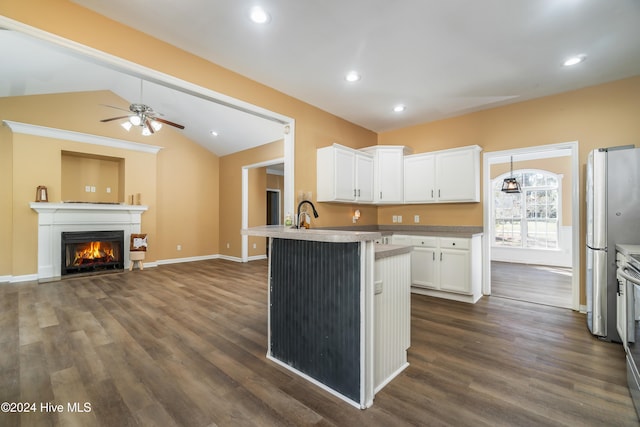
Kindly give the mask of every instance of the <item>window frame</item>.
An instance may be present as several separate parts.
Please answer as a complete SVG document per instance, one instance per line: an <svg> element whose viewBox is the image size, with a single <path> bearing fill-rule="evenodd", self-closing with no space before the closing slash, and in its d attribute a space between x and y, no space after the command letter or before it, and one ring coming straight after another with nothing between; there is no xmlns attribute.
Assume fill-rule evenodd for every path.
<svg viewBox="0 0 640 427"><path fill-rule="evenodd" d="M517 249L551 251L561 249L560 242L560 229L562 225L562 183L563 175L542 169L526 168L506 172L491 180L491 187L492 195L491 212L493 224L492 230L491 243L492 247L507 249ZM555 228L556 246L552 247L529 246L527 243L530 235L528 227L529 223L536 222L528 219L526 214L528 206L526 194L530 191L550 191L556 190L557 199ZM496 195L501 190L503 180L511 175L516 176L520 176L521 194L512 194L512 196L520 195L520 223L519 227L520 245L512 245L502 244L497 241L498 225L498 218L496 214ZM525 187L522 177L527 174L540 174L557 179L557 187L548 185L540 185ZM509 219L512 221L517 217L513 217ZM548 239L544 240L548 243Z"/></svg>

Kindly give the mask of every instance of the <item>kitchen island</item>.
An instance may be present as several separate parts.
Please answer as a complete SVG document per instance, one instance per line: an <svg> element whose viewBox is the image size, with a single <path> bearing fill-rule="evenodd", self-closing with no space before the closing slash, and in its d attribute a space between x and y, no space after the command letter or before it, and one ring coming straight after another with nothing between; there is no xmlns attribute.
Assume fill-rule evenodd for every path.
<svg viewBox="0 0 640 427"><path fill-rule="evenodd" d="M377 245L374 241L382 236L379 232L314 229L296 229L279 226L263 226L242 230L242 234L269 237L269 275L268 346L267 357L362 410L372 405L374 395L407 366L406 353L409 346L410 300L410 246Z"/></svg>

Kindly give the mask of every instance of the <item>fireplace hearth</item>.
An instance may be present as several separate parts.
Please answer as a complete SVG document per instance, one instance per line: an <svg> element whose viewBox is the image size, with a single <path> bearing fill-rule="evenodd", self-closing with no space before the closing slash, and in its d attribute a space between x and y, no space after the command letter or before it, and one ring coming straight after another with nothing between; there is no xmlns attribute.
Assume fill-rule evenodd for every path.
<svg viewBox="0 0 640 427"><path fill-rule="evenodd" d="M61 275L101 272L111 270L124 270L124 230L118 230L116 231L95 231L61 232Z"/></svg>

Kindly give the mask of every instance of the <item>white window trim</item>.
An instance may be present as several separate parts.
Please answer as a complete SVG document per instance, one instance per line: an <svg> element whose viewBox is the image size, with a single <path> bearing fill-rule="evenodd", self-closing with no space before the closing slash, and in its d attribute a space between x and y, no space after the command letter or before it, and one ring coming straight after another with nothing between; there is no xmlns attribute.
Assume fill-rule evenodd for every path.
<svg viewBox="0 0 640 427"><path fill-rule="evenodd" d="M495 248L506 248L516 250L545 251L560 251L560 230L562 226L562 186L563 174L557 174L553 172L541 169L530 169L519 169L503 173L492 180L490 188L493 193L496 189L496 187L512 174L540 173L552 176L557 179L558 184L557 188L550 186L522 187L522 192L533 190L544 190L555 189L558 193L558 203L557 212L558 218L556 236L558 247L554 248L546 248L530 247L523 245L526 241L527 220L524 214L522 217L520 226L521 246L505 246L496 244L496 228L492 226L491 238L491 246ZM492 203L490 208L491 210L491 216L495 222L496 218L495 203ZM526 201L522 195L522 209L526 209Z"/></svg>

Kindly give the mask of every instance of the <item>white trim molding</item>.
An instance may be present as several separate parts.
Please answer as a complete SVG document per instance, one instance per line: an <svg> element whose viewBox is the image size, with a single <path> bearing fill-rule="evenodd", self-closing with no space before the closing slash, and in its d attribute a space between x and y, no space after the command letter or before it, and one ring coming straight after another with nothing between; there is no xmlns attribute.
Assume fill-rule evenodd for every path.
<svg viewBox="0 0 640 427"><path fill-rule="evenodd" d="M545 145L510 149L492 152L484 152L482 169L484 232L486 237L483 241L483 295L491 295L491 263L493 223L491 210L492 198L490 171L490 165L498 163L503 163L509 160L512 156L516 157L529 156L528 158L547 158L561 155L571 157L571 198L572 202L571 239L572 290L572 310L581 310L580 302L580 280L581 272L580 255L581 251L580 240L580 211L579 186L580 182L579 145L579 141L571 141Z"/></svg>
<svg viewBox="0 0 640 427"><path fill-rule="evenodd" d="M37 125L18 122L3 120L3 124L11 129L14 133L46 137L77 142L128 150L156 154L160 151L163 147L139 143L113 138L54 128Z"/></svg>
<svg viewBox="0 0 640 427"><path fill-rule="evenodd" d="M30 207L38 213L38 268L37 279L49 279L61 276L61 233L71 231L83 231L98 230L103 231L124 230L124 267L129 268L129 244L131 233L140 233L142 213L148 210L148 206L136 205L78 203L59 203L31 202Z"/></svg>

